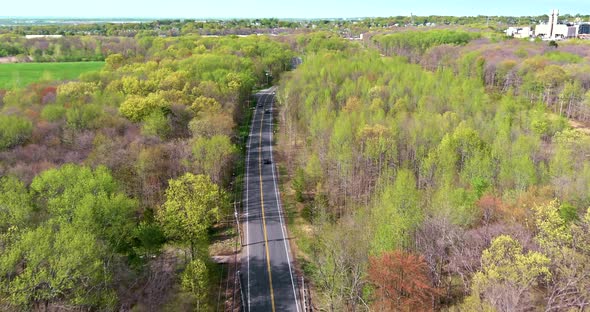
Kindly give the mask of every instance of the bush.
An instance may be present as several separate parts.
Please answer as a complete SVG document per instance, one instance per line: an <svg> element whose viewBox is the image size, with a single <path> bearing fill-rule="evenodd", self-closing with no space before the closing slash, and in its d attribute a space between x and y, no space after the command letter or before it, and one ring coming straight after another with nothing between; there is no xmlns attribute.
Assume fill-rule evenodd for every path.
<svg viewBox="0 0 590 312"><path fill-rule="evenodd" d="M54 105L48 105L44 107L41 113L41 117L46 120L52 122L58 121L64 117L66 113L66 109L61 105L57 104L52 104Z"/></svg>
<svg viewBox="0 0 590 312"><path fill-rule="evenodd" d="M94 128L98 126L97 119L102 116L103 113L101 108L95 105L85 105L71 108L66 111L67 126L71 129L78 130Z"/></svg>
<svg viewBox="0 0 590 312"><path fill-rule="evenodd" d="M572 205L568 203L564 203L560 206L559 210L559 214L562 219L567 222L575 221L579 219L577 211L577 208Z"/></svg>
<svg viewBox="0 0 590 312"><path fill-rule="evenodd" d="M305 174L303 169L299 168L298 168L293 179L292 184L293 188L295 191L295 197L296 201L301 202L303 202L304 198L303 195L305 188Z"/></svg>
<svg viewBox="0 0 590 312"><path fill-rule="evenodd" d="M543 55L552 61L559 63L575 63L575 64L579 63L583 61L583 59L581 56L571 53L559 51L551 51L546 53Z"/></svg>
<svg viewBox="0 0 590 312"><path fill-rule="evenodd" d="M158 136L162 138L166 138L170 134L171 130L170 123L169 125L168 119L162 111L157 110L152 112L149 116L145 118L142 128L142 133L145 135Z"/></svg>
<svg viewBox="0 0 590 312"><path fill-rule="evenodd" d="M32 131L32 125L31 121L25 118L16 116L0 116L0 150L4 150L21 144L30 138Z"/></svg>

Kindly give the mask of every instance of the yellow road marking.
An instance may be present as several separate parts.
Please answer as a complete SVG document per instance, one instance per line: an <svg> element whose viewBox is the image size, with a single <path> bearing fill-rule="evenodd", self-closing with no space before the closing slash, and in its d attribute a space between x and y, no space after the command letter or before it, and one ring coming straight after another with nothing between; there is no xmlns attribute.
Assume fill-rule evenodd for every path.
<svg viewBox="0 0 590 312"><path fill-rule="evenodd" d="M264 114L264 110L263 109L260 125L260 129L259 136L260 134L259 149L259 172L260 190L260 194L263 225L263 231L265 244L267 264L267 268L268 272L270 288L271 301L272 311L275 312L274 292L273 289L272 277L270 260L270 256L268 244L268 238L267 234L265 217L264 204L263 194L262 171L262 134Z"/></svg>

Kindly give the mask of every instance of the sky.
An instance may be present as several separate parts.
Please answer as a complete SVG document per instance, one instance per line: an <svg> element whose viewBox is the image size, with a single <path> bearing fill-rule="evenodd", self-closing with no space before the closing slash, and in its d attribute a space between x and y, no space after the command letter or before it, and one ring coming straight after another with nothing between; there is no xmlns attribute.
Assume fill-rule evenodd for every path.
<svg viewBox="0 0 590 312"><path fill-rule="evenodd" d="M275 17L279 18L364 17L408 15L450 15L461 16L484 15L500 15L519 16L548 14L552 8L560 9L560 13L581 14L590 14L590 0L538 0L534 1L524 0L454 0L450 1L432 0L302 0L295 1L265 0L101 0L3 0L0 9L0 16L7 17L67 17L90 18L126 17L137 18L248 18Z"/></svg>

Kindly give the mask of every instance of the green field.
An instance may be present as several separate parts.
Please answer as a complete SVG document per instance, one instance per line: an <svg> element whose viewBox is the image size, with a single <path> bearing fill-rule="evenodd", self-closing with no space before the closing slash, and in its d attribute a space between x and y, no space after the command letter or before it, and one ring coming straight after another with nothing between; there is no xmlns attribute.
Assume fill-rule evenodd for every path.
<svg viewBox="0 0 590 312"><path fill-rule="evenodd" d="M104 66L104 62L68 62L66 63L24 63L0 64L0 89L10 89L23 87L31 83L42 81L62 80L75 79L82 73L92 71L99 70Z"/></svg>

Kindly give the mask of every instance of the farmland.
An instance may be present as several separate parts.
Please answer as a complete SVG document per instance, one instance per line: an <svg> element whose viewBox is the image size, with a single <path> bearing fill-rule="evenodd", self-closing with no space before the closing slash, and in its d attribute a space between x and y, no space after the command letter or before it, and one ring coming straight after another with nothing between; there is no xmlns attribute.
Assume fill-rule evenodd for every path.
<svg viewBox="0 0 590 312"><path fill-rule="evenodd" d="M32 83L42 81L65 80L75 79L82 73L99 70L103 67L104 62L67 62L62 63L24 63L0 64L0 89L8 89L24 87Z"/></svg>

